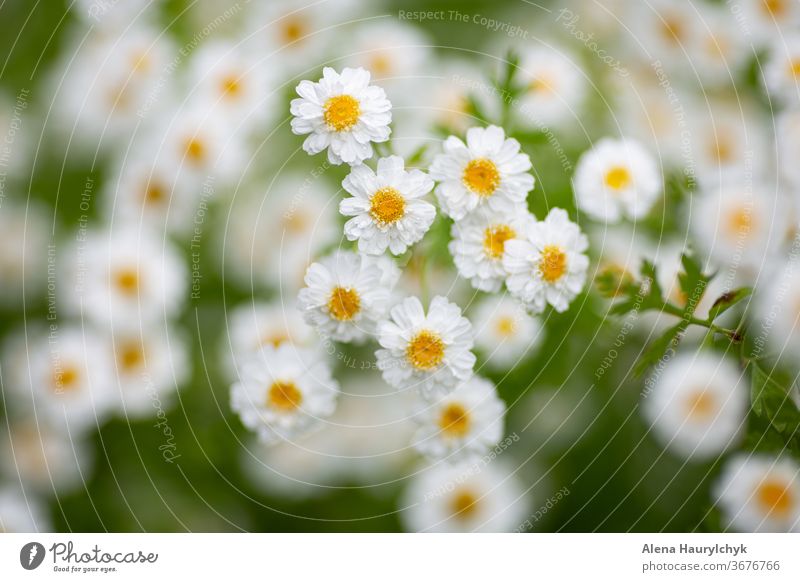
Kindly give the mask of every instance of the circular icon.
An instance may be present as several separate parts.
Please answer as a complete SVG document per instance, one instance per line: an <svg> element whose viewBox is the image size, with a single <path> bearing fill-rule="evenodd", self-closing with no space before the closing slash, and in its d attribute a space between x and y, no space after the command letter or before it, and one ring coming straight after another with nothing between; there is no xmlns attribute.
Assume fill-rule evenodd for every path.
<svg viewBox="0 0 800 582"><path fill-rule="evenodd" d="M45 557L45 549L43 545L37 542L29 542L23 546L20 552L20 562L23 568L27 570L32 570L41 565Z"/></svg>

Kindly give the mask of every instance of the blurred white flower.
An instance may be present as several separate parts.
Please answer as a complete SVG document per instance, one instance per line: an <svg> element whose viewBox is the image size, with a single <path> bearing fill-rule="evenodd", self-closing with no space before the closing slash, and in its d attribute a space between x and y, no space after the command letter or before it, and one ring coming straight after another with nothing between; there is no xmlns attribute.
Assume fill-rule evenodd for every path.
<svg viewBox="0 0 800 582"><path fill-rule="evenodd" d="M138 418L157 415L161 411L170 406L175 392L186 381L189 371L188 351L183 336L161 324L141 324L126 326L114 326L108 340L115 373L119 400L118 411L126 418Z"/></svg>
<svg viewBox="0 0 800 582"><path fill-rule="evenodd" d="M776 120L777 126L776 132L778 163L782 175L792 187L795 202L800 202L800 165L796 160L796 152L800 150L800 108L790 108L780 114Z"/></svg>
<svg viewBox="0 0 800 582"><path fill-rule="evenodd" d="M27 358L17 364L22 367L25 383L17 386L19 402L31 402L36 414L46 417L57 430L81 431L95 429L103 423L114 407L116 399L116 392L113 384L110 357L101 337L89 327L70 327L62 326L49 331L47 335L28 338Z"/></svg>
<svg viewBox="0 0 800 582"><path fill-rule="evenodd" d="M765 44L779 38L783 37L800 26L800 5L794 0L739 0L737 6L740 6L743 18L740 23L740 31L753 42Z"/></svg>
<svg viewBox="0 0 800 582"><path fill-rule="evenodd" d="M747 454L739 453L727 462L715 486L715 496L730 528L744 532L800 532L800 467L793 459L786 457L777 457L756 453Z"/></svg>
<svg viewBox="0 0 800 582"><path fill-rule="evenodd" d="M563 209L553 208L544 221L534 223L527 230L523 238L511 240L506 243L503 265L508 273L506 284L510 293L525 304L533 313L541 313L549 302L557 312L564 312L571 302L584 287L589 261L584 253L588 247L588 241L577 225L571 222Z"/></svg>
<svg viewBox="0 0 800 582"><path fill-rule="evenodd" d="M88 233L69 250L66 260L64 303L72 313L78 314L98 323L137 324L144 321L151 322L176 315L182 307L188 285L186 268L176 248L167 240L147 228L138 229L123 227L112 231Z"/></svg>
<svg viewBox="0 0 800 582"><path fill-rule="evenodd" d="M524 237L529 227L535 222L535 218L523 207L515 211L493 212L486 208L481 208L459 221L454 223L451 228L451 240L448 247L460 275L469 280L474 288L487 292L495 292L499 291L507 275L502 262L507 241Z"/></svg>
<svg viewBox="0 0 800 582"><path fill-rule="evenodd" d="M190 98L211 117L218 118L229 133L251 135L257 131L263 131L274 107L276 84L271 66L257 53L249 53L243 45L216 40L204 44L192 57L190 76L191 91Z"/></svg>
<svg viewBox="0 0 800 582"><path fill-rule="evenodd" d="M51 531L52 526L50 520L46 517L44 509L36 498L15 488L9 486L0 489L0 533L42 533Z"/></svg>
<svg viewBox="0 0 800 582"><path fill-rule="evenodd" d="M231 387L231 407L240 417L245 426L258 434L259 438L266 443L283 441L304 432L331 415L335 409L339 385L333 378L327 362L315 351L302 349L286 343L276 347L267 345L243 367L240 380Z"/></svg>
<svg viewBox="0 0 800 582"><path fill-rule="evenodd" d="M517 117L522 124L535 129L544 128L556 129L570 125L579 125L582 114L582 107L586 94L587 78L579 59L569 51L559 46L538 45L527 48L520 54L519 68L516 80L523 82L523 90L519 99Z"/></svg>
<svg viewBox="0 0 800 582"><path fill-rule="evenodd" d="M442 211L455 220L459 220L480 206L486 205L494 211L515 211L524 206L527 195L534 187L534 177L528 172L531 168L529 155L520 152L520 144L516 139L506 138L503 128L495 126L485 128L475 127L468 129L465 142L454 136L447 137L443 145L444 153L437 155L430 168L430 176L438 182L436 192Z"/></svg>
<svg viewBox="0 0 800 582"><path fill-rule="evenodd" d="M427 314L418 298L408 297L390 310L391 320L381 322L378 327L378 340L383 349L376 350L377 366L382 371L385 382L397 388L417 388L426 396L447 393L472 376L475 357L471 351L473 344L471 324L462 314L461 309L441 296L435 296L431 302Z"/></svg>
<svg viewBox="0 0 800 582"><path fill-rule="evenodd" d="M12 421L3 433L2 451L2 471L9 479L21 482L26 489L31 488L44 494L61 493L71 491L84 484L90 478L93 458L84 441L79 435L71 435L52 426L44 415L38 418L30 417Z"/></svg>
<svg viewBox="0 0 800 582"><path fill-rule="evenodd" d="M231 378L237 378L242 366L265 345L271 345L276 348L285 343L301 348L313 348L317 345L319 338L312 328L305 322L293 302L287 306L279 301L271 302L250 302L239 305L228 314L228 331L223 349L226 354L225 364Z"/></svg>
<svg viewBox="0 0 800 582"><path fill-rule="evenodd" d="M755 290L756 300L756 314L759 324L756 329L760 332L759 337L767 340L776 357L789 362L796 368L796 354L800 353L800 262L796 256L789 260L775 260L764 272Z"/></svg>
<svg viewBox="0 0 800 582"><path fill-rule="evenodd" d="M760 270L770 256L786 242L789 215L787 202L779 191L777 186L769 181L728 172L718 184L705 183L699 194L695 194L690 209L690 223L691 231L702 250L722 266L738 270L747 268L752 269L744 274L751 275Z"/></svg>
<svg viewBox="0 0 800 582"><path fill-rule="evenodd" d="M414 532L514 532L529 515L530 504L525 492L517 478L502 461L496 460L487 464L462 464L452 465L442 462L425 469L413 478L401 502L403 520L407 530Z"/></svg>
<svg viewBox="0 0 800 582"><path fill-rule="evenodd" d="M362 341L374 333L376 324L385 317L392 290L396 281L390 281L379 262L348 251L338 251L309 266L305 279L306 287L300 290L298 297L298 306L306 322L318 330L322 337L344 342Z"/></svg>
<svg viewBox="0 0 800 582"><path fill-rule="evenodd" d="M488 380L474 375L471 379L459 385L451 392L433 403L421 399L415 421L421 426L414 438L414 445L417 450L433 459L446 459L452 462L457 460L480 458L502 439L506 406L497 395L494 384Z"/></svg>
<svg viewBox="0 0 800 582"><path fill-rule="evenodd" d="M643 403L643 411L655 434L664 445L684 457L694 459L706 459L721 453L736 442L743 431L749 402L748 380L733 361L709 352L679 354L667 362L661 374L651 379L650 393L646 394Z"/></svg>
<svg viewBox="0 0 800 582"><path fill-rule="evenodd" d="M29 299L43 290L48 270L47 264L48 258L49 226L43 209L33 202L26 205L4 198L0 204L0 232L3 240L0 246L0 304L8 306L22 306L24 297Z"/></svg>
<svg viewBox="0 0 800 582"><path fill-rule="evenodd" d="M633 220L644 217L650 210L662 192L663 180L658 165L649 152L636 141L628 139L620 140L605 138L599 141L579 159L573 180L573 187L579 208L593 218L607 222L614 223L625 217Z"/></svg>
<svg viewBox="0 0 800 582"><path fill-rule="evenodd" d="M530 352L536 349L541 342L544 334L539 320L528 313L524 305L504 294L485 298L481 301L471 314L475 333L475 345L484 355L487 363L491 368L506 369L515 365Z"/></svg>
<svg viewBox="0 0 800 582"><path fill-rule="evenodd" d="M764 67L764 80L770 95L778 101L794 105L800 100L800 34L796 32L792 35L775 40L769 54L769 59Z"/></svg>
<svg viewBox="0 0 800 582"><path fill-rule="evenodd" d="M296 90L300 98L292 100L290 110L294 118L291 123L293 132L298 135L312 134L304 141L303 149L313 156L328 148L328 160L333 164L345 163L356 166L373 155L372 142L379 143L387 141L391 132L389 125L392 117L390 104L383 89L370 83L370 72L363 69L344 68L341 74L329 67L323 69L323 78L316 83L307 80L301 81Z"/></svg>
<svg viewBox="0 0 800 582"><path fill-rule="evenodd" d="M405 171L403 159L397 156L379 159L377 163L377 173L365 165L354 167L341 185L352 196L341 201L340 212L344 215L353 217L344 226L345 234L350 241L357 240L360 252L376 255L383 254L388 248L392 254L398 255L404 253L408 247L421 240L432 224L436 214L435 207L430 203L421 199L433 189L434 184L431 178L419 170Z"/></svg>
<svg viewBox="0 0 800 582"><path fill-rule="evenodd" d="M699 12L695 29L687 50L691 56L691 62L695 67L701 83L705 86L713 84L732 84L739 81L743 66L747 58L752 55L752 47L739 28L729 6L705 3L696 5Z"/></svg>

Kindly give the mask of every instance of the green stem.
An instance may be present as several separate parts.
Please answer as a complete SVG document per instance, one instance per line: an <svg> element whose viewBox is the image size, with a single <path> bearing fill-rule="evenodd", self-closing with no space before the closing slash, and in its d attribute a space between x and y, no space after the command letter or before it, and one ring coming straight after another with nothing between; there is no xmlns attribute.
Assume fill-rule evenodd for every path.
<svg viewBox="0 0 800 582"><path fill-rule="evenodd" d="M717 325L708 319L703 320L687 314L683 309L669 303L665 303L662 308L663 311L685 320L690 324L701 326L713 331L727 336L732 340L739 342L741 339L739 333L735 330L724 328Z"/></svg>

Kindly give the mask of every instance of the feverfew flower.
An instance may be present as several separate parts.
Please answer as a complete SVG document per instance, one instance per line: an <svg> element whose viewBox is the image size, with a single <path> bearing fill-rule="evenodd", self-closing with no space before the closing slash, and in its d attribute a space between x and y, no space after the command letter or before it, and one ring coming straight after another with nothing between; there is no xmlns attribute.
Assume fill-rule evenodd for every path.
<svg viewBox="0 0 800 582"><path fill-rule="evenodd" d="M303 144L304 150L313 156L328 148L328 158L331 163L356 165L373 156L372 142L379 143L387 141L391 132L389 125L391 121L391 105L382 88L370 85L370 73L363 69L344 68L341 74L326 66L319 82L301 81L296 90L300 98L291 102L290 110L294 118L291 123L293 132L298 135L310 134Z"/></svg>
<svg viewBox="0 0 800 582"><path fill-rule="evenodd" d="M800 26L800 4L794 0L739 0L744 18L741 25L742 30L753 37L755 41L767 43L777 38L782 38Z"/></svg>
<svg viewBox="0 0 800 582"><path fill-rule="evenodd" d="M255 431L263 442L281 441L303 432L315 423L331 415L335 408L338 385L332 377L327 363L319 357L317 352L305 350L286 343L276 348L268 344L244 367L240 381L231 387L231 406L248 429Z"/></svg>
<svg viewBox="0 0 800 582"><path fill-rule="evenodd" d="M439 183L436 192L442 211L455 220L459 220L485 203L494 211L513 211L525 206L526 195L534 188L534 177L527 172L532 168L529 156L520 152L519 141L510 138L506 139L504 130L496 125L485 128L472 127L467 131L466 143L454 136L448 137L443 146L444 153L436 156L430 168L431 177Z"/></svg>
<svg viewBox="0 0 800 582"><path fill-rule="evenodd" d="M787 37L781 37L774 45L770 53L770 57L764 68L764 79L770 95L787 103L795 104L800 96L800 35L795 34Z"/></svg>
<svg viewBox="0 0 800 582"><path fill-rule="evenodd" d="M434 392L448 392L471 377L475 359L471 351L473 344L471 324L462 314L460 308L442 296L437 296L432 299L427 315L418 297L408 297L390 310L391 320L382 322L378 325L378 340L383 349L379 349L376 353L378 367L387 383L397 388L419 387L426 396Z"/></svg>
<svg viewBox="0 0 800 582"><path fill-rule="evenodd" d="M0 489L0 533L38 533L51 531L52 527L45 515L44 510L32 495L27 495L17 487L6 486Z"/></svg>
<svg viewBox="0 0 800 582"><path fill-rule="evenodd" d="M397 280L391 281L377 262L366 257L348 251L339 251L308 267L305 278L306 287L300 290L298 297L299 308L306 322L317 329L323 336L341 342L361 341L374 332L377 322L385 316L393 287Z"/></svg>
<svg viewBox="0 0 800 582"><path fill-rule="evenodd" d="M358 240L359 251L375 255L384 253L387 248L395 255L403 254L408 247L422 239L435 218L435 206L420 199L433 189L434 184L432 179L419 170L405 171L403 159L397 156L378 159L377 174L365 165L355 166L342 183L343 188L353 196L340 202L340 211L343 215L355 217L345 223L344 231L349 241Z"/></svg>
<svg viewBox="0 0 800 582"><path fill-rule="evenodd" d="M463 219L454 223L451 229L452 238L449 247L459 274L470 281L474 288L488 292L499 291L506 276L502 261L506 242L513 239L524 237L527 230L536 219L522 207L513 212L492 212L487 208L482 208Z"/></svg>
<svg viewBox="0 0 800 582"><path fill-rule="evenodd" d="M523 238L507 241L503 264L509 275L505 283L511 294L525 303L532 312L540 314L548 303L558 312L564 312L568 307L570 302L584 287L589 261L584 253L588 247L587 239L576 224L572 223L563 209L553 208L545 220L531 225Z"/></svg>
<svg viewBox="0 0 800 582"><path fill-rule="evenodd" d="M494 368L508 368L514 366L529 352L536 349L543 337L543 330L539 320L528 313L524 305L507 295L488 296L471 312L475 333L475 345L484 355L488 365Z"/></svg>
<svg viewBox="0 0 800 582"><path fill-rule="evenodd" d="M718 455L733 443L743 428L749 402L747 382L734 362L711 353L697 353L681 354L670 361L643 402L643 410L657 437L668 447L685 457L702 459Z"/></svg>
<svg viewBox="0 0 800 582"><path fill-rule="evenodd" d="M414 532L508 532L516 530L529 514L529 504L524 490L515 476L500 459L487 464L466 464L452 465L441 463L432 466L416 476L404 496L402 517L407 530Z"/></svg>
<svg viewBox="0 0 800 582"><path fill-rule="evenodd" d="M606 138L599 141L593 148L582 155L577 165L573 182L573 186L577 203L580 209L596 219L611 223L619 221L623 216L633 219L641 218L648 213L662 190L662 178L658 167L654 159L638 142L628 139L618 140Z"/></svg>
<svg viewBox="0 0 800 582"><path fill-rule="evenodd" d="M776 458L763 454L739 454L728 461L715 488L717 503L722 510L731 528L742 532L800 532L800 467L795 460L786 457Z"/></svg>
<svg viewBox="0 0 800 582"><path fill-rule="evenodd" d="M425 455L435 459L446 458L451 461L467 457L481 457L502 439L505 410L505 405L498 397L493 383L477 376L473 377L433 404L423 401L415 420L421 425L414 439L414 447Z"/></svg>

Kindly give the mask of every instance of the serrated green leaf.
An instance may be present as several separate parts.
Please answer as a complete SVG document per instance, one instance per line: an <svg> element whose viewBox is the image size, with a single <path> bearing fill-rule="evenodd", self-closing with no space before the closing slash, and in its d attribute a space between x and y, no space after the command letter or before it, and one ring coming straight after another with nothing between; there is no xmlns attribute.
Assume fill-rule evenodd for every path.
<svg viewBox="0 0 800 582"><path fill-rule="evenodd" d="M709 319L712 321L720 315L738 303L752 294L752 288L747 287L743 287L724 294L715 300L709 312Z"/></svg>
<svg viewBox="0 0 800 582"><path fill-rule="evenodd" d="M800 428L800 412L791 397L790 386L779 380L778 375L768 370L759 361L751 361L749 365L751 369L751 399L753 412L768 421L776 430L789 437L794 436Z"/></svg>

